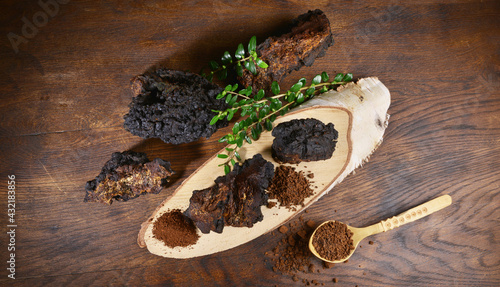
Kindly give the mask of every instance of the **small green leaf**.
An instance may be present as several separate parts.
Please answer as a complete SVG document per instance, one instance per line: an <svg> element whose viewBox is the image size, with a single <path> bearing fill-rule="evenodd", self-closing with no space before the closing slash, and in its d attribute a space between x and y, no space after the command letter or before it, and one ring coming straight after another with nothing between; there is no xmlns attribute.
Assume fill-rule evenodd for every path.
<svg viewBox="0 0 500 287"><path fill-rule="evenodd" d="M252 127L251 130L251 135L254 140L257 140L258 138L258 133L254 127Z"/></svg>
<svg viewBox="0 0 500 287"><path fill-rule="evenodd" d="M272 123L268 118L265 122L265 126L266 130L271 131L273 127Z"/></svg>
<svg viewBox="0 0 500 287"><path fill-rule="evenodd" d="M262 99L264 97L265 93L263 89L260 89L254 98L254 99L258 101Z"/></svg>
<svg viewBox="0 0 500 287"><path fill-rule="evenodd" d="M246 108L242 108L241 115L242 117L246 115L247 114L249 110Z"/></svg>
<svg viewBox="0 0 500 287"><path fill-rule="evenodd" d="M302 93L298 93L297 96L296 102L299 104L303 103L305 99L303 94Z"/></svg>
<svg viewBox="0 0 500 287"><path fill-rule="evenodd" d="M234 160L232 157L230 161L233 166L237 165L236 164L235 160Z"/></svg>
<svg viewBox="0 0 500 287"><path fill-rule="evenodd" d="M239 94L242 94L246 96L250 96L252 93L252 88L253 87L249 86L245 89L243 89L239 91Z"/></svg>
<svg viewBox="0 0 500 287"><path fill-rule="evenodd" d="M209 65L211 69L211 70L215 70L219 68L219 64L215 61L211 61L210 60Z"/></svg>
<svg viewBox="0 0 500 287"><path fill-rule="evenodd" d="M237 58L239 60L243 58L244 58L245 52L243 44L240 43L237 48L236 52L235 53L235 58Z"/></svg>
<svg viewBox="0 0 500 287"><path fill-rule="evenodd" d="M254 61L250 61L250 72L252 72L252 74L257 75L257 68L255 67L255 63Z"/></svg>
<svg viewBox="0 0 500 287"><path fill-rule="evenodd" d="M238 88L238 84L237 83L233 85L231 89L232 93L233 92Z"/></svg>
<svg viewBox="0 0 500 287"><path fill-rule="evenodd" d="M276 120L277 116L278 115L274 114L270 116L269 119L272 123L273 122Z"/></svg>
<svg viewBox="0 0 500 287"><path fill-rule="evenodd" d="M219 80L223 80L227 78L227 69L222 69L224 70L221 70L217 73Z"/></svg>
<svg viewBox="0 0 500 287"><path fill-rule="evenodd" d="M237 159L241 161L241 157L237 151L234 151L234 154Z"/></svg>
<svg viewBox="0 0 500 287"><path fill-rule="evenodd" d="M222 137L217 141L221 143L226 142L228 141L227 136L228 135L226 135Z"/></svg>
<svg viewBox="0 0 500 287"><path fill-rule="evenodd" d="M324 93L328 91L328 87L327 86L323 86L320 91L320 93Z"/></svg>
<svg viewBox="0 0 500 287"><path fill-rule="evenodd" d="M259 58L256 58L255 60L257 65L261 68L266 69L269 67L268 64Z"/></svg>
<svg viewBox="0 0 500 287"><path fill-rule="evenodd" d="M334 81L335 82L341 82L344 76L342 73L339 73L335 76Z"/></svg>
<svg viewBox="0 0 500 287"><path fill-rule="evenodd" d="M288 102L292 102L295 101L296 97L296 96L295 92L293 92L289 94L286 98L286 99Z"/></svg>
<svg viewBox="0 0 500 287"><path fill-rule="evenodd" d="M303 84L302 82L299 82L295 84L290 88L291 93L292 92L297 92L302 88Z"/></svg>
<svg viewBox="0 0 500 287"><path fill-rule="evenodd" d="M235 109L233 109L229 110L229 112L227 118L228 122L229 120L230 122L233 117L236 111Z"/></svg>
<svg viewBox="0 0 500 287"><path fill-rule="evenodd" d="M251 138L247 135L245 135L245 138L244 136L246 142L250 144L252 144L252 142Z"/></svg>
<svg viewBox="0 0 500 287"><path fill-rule="evenodd" d="M236 122L233 127L232 130L233 134L237 134L240 130L240 124L237 122Z"/></svg>
<svg viewBox="0 0 500 287"><path fill-rule="evenodd" d="M259 134L260 136L260 134L263 130L263 128L260 122L256 124L256 129Z"/></svg>
<svg viewBox="0 0 500 287"><path fill-rule="evenodd" d="M264 106L264 103L256 103L251 106L255 108L260 108Z"/></svg>
<svg viewBox="0 0 500 287"><path fill-rule="evenodd" d="M216 97L216 99L223 99L221 98L225 97L226 94L224 93L219 93Z"/></svg>
<svg viewBox="0 0 500 287"><path fill-rule="evenodd" d="M299 79L299 83L300 82L304 85L306 85L307 80L304 76L303 78Z"/></svg>
<svg viewBox="0 0 500 287"><path fill-rule="evenodd" d="M249 126L254 122L251 117L248 117L248 118L244 120L244 125L245 129Z"/></svg>
<svg viewBox="0 0 500 287"><path fill-rule="evenodd" d="M232 62L232 58L231 54L227 51L226 50L221 58L221 60L223 64L227 64Z"/></svg>
<svg viewBox="0 0 500 287"><path fill-rule="evenodd" d="M348 82L352 81L353 77L354 76L350 73L347 73L343 78L342 82L343 81L344 82Z"/></svg>
<svg viewBox="0 0 500 287"><path fill-rule="evenodd" d="M244 64L245 68L251 72L251 73L255 75L256 73L257 75L257 69L256 71L255 63L251 60L247 60L249 61L245 61Z"/></svg>
<svg viewBox="0 0 500 287"><path fill-rule="evenodd" d="M224 154L218 154L217 157L223 159L228 158L228 155Z"/></svg>
<svg viewBox="0 0 500 287"><path fill-rule="evenodd" d="M259 120L263 119L264 117L268 115L269 111L269 107L267 105L266 107L268 108L262 108L259 113Z"/></svg>
<svg viewBox="0 0 500 287"><path fill-rule="evenodd" d="M220 116L216 115L211 119L210 124L210 125L214 125L219 119L219 117Z"/></svg>
<svg viewBox="0 0 500 287"><path fill-rule="evenodd" d="M226 90L226 92L231 90L232 89L232 85L230 84L226 86L224 90L225 92Z"/></svg>
<svg viewBox="0 0 500 287"><path fill-rule="evenodd" d="M256 111L255 111L251 113L249 118L250 118L252 122L256 122L258 119Z"/></svg>
<svg viewBox="0 0 500 287"><path fill-rule="evenodd" d="M322 72L321 77L323 82L328 82L329 78L329 76L326 72Z"/></svg>
<svg viewBox="0 0 500 287"><path fill-rule="evenodd" d="M231 152L235 150L232 148L227 148L228 147L224 148L227 150L225 151Z"/></svg>
<svg viewBox="0 0 500 287"><path fill-rule="evenodd" d="M278 81L273 81L271 87L272 92L274 95L278 95L280 92L280 87L278 83L276 82Z"/></svg>
<svg viewBox="0 0 500 287"><path fill-rule="evenodd" d="M322 80L322 76L321 75L317 75L313 78L312 83L314 85L320 84Z"/></svg>
<svg viewBox="0 0 500 287"><path fill-rule="evenodd" d="M247 102L247 100L243 99L238 102L238 106L244 106Z"/></svg>
<svg viewBox="0 0 500 287"><path fill-rule="evenodd" d="M271 103L270 108L274 111L279 110L282 106L282 102L278 99L271 99Z"/></svg>
<svg viewBox="0 0 500 287"><path fill-rule="evenodd" d="M251 37L251 38L248 44L248 51L254 51L256 48L256 36L255 36Z"/></svg>
<svg viewBox="0 0 500 287"><path fill-rule="evenodd" d="M232 95L231 94L227 94L225 101L227 105L231 100L232 98Z"/></svg>
<svg viewBox="0 0 500 287"><path fill-rule="evenodd" d="M315 88L314 87L310 87L312 88L307 89L305 93L307 95L305 96L309 96L311 95L315 92Z"/></svg>
<svg viewBox="0 0 500 287"><path fill-rule="evenodd" d="M234 95L229 102L228 105L232 106L236 103L237 97L237 95Z"/></svg>
<svg viewBox="0 0 500 287"><path fill-rule="evenodd" d="M243 132L242 130L239 134L239 138L246 140L247 134L245 133L247 132L243 130ZM250 143L251 145L251 142Z"/></svg>
<svg viewBox="0 0 500 287"><path fill-rule="evenodd" d="M236 141L236 143L238 147L242 147L243 143L243 140L245 140L241 137L239 137Z"/></svg>
<svg viewBox="0 0 500 287"><path fill-rule="evenodd" d="M241 77L243 74L243 68L239 62L238 65L236 67L236 71L237 75Z"/></svg>
<svg viewBox="0 0 500 287"><path fill-rule="evenodd" d="M231 169L229 165L225 164L224 166L224 170L225 174L229 174L231 171Z"/></svg>
<svg viewBox="0 0 500 287"><path fill-rule="evenodd" d="M247 89L247 96L251 95L252 93L252 86L248 86Z"/></svg>

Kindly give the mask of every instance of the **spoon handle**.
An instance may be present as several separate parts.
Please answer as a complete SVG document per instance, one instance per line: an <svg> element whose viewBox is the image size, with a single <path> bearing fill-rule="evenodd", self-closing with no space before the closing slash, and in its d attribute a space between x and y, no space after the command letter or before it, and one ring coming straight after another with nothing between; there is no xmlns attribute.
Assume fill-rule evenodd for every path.
<svg viewBox="0 0 500 287"><path fill-rule="evenodd" d="M448 195L444 195L439 197L422 204L398 215L381 221L380 223L384 232L388 231L405 224L415 221L444 208L450 205L452 201L451 197Z"/></svg>

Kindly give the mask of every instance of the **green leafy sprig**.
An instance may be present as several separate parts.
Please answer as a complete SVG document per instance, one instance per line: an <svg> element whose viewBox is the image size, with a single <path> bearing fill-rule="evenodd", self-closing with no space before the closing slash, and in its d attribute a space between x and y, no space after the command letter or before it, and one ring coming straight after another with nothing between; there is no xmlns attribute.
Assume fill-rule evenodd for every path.
<svg viewBox="0 0 500 287"><path fill-rule="evenodd" d="M282 93L279 85L275 80L271 86L272 96L267 96L264 90L260 89L257 93L253 93L251 85L238 91L238 84L232 85L227 85L223 91L217 95L217 99L223 99L231 107L223 111L213 110L216 114L211 120L210 124L212 125L225 118L229 121L238 113L243 117L247 117L235 123L231 132L220 138L218 142L225 142L232 146L226 148L225 153L221 153L216 156L222 159L226 159L226 161L218 166L223 166L227 175L231 170L231 166L235 165L237 160L241 162L241 157L238 152L245 142L251 144L253 140L257 140L264 129L271 131L273 127L273 123L278 115L284 115L291 109L316 96L334 88L352 81L353 76L349 73L346 74L338 73L331 82L328 73L324 72L313 78L310 84L306 86L307 80L303 77L287 91Z"/></svg>
<svg viewBox="0 0 500 287"><path fill-rule="evenodd" d="M217 76L221 81L227 78L229 67L234 67L238 76L242 76L244 68L248 70L253 74L257 74L257 66L264 69L268 68L268 64L258 57L256 50L257 44L256 36L253 36L248 43L246 52L244 46L241 42L237 48L233 57L229 51L225 51L219 62L215 61L209 61L208 67L210 71L207 73L204 72L205 68L201 70L201 75L211 81L212 81L214 76Z"/></svg>

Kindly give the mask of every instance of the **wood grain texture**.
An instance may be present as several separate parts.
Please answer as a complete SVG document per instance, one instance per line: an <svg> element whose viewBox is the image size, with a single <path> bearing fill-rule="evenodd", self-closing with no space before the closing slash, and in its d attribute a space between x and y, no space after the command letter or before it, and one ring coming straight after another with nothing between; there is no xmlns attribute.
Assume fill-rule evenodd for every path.
<svg viewBox="0 0 500 287"><path fill-rule="evenodd" d="M372 224L443 194L450 194L454 200L451 206L419 221L373 237L374 245L363 243L347 263L304 276L329 286L334 276L340 286L500 286L499 204L500 200L500 3L496 1L420 1L414 4L401 1L294 1L73 1L59 5L59 11L15 52L7 36L11 32L22 36L23 16L29 20L42 9L36 2L7 0L0 4L0 146L0 209L0 262L7 261L7 174L16 174L16 280L7 279L6 262L0 270L0 285L11 284L26 286L58 285L249 286L303 286L288 276L275 273L263 254L275 247L280 238L278 233L264 235L242 246L217 254L189 260L164 259L136 246L136 236L141 224L153 211L159 203L199 166L223 146L215 140L227 130L220 131L210 139L178 146L165 144L158 140L143 140L128 133L121 126L131 98L129 79L154 65L161 64L171 68L197 71L206 63L255 35L261 41L284 27L294 18L310 9L321 8L331 21L335 44L312 66L291 74L281 86L286 87L301 77L311 77L320 72L351 72L357 77L376 76L391 90L390 122L382 143L369 162L308 209L304 217L319 222L333 218L357 227ZM126 150L145 151L150 158L161 157L172 162L172 168L177 172L163 192L110 206L83 203L85 182L95 177L113 152Z"/></svg>

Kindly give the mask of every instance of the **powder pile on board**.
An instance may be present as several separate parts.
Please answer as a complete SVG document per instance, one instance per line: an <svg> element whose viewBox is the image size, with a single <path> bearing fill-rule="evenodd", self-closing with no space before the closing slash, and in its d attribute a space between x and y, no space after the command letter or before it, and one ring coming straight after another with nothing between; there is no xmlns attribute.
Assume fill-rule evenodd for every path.
<svg viewBox="0 0 500 287"><path fill-rule="evenodd" d="M295 211L297 206L303 206L306 198L313 195L313 191L308 180L302 171L297 172L294 167L283 165L281 165L276 168L274 176L268 188L269 196L270 199L276 199L280 204L280 205Z"/></svg>
<svg viewBox="0 0 500 287"><path fill-rule="evenodd" d="M152 231L155 238L163 242L167 246L172 248L177 246L184 247L195 244L199 237L197 230L192 220L183 214L180 210L176 209L176 210L169 211L161 215L154 223L153 229Z"/></svg>

